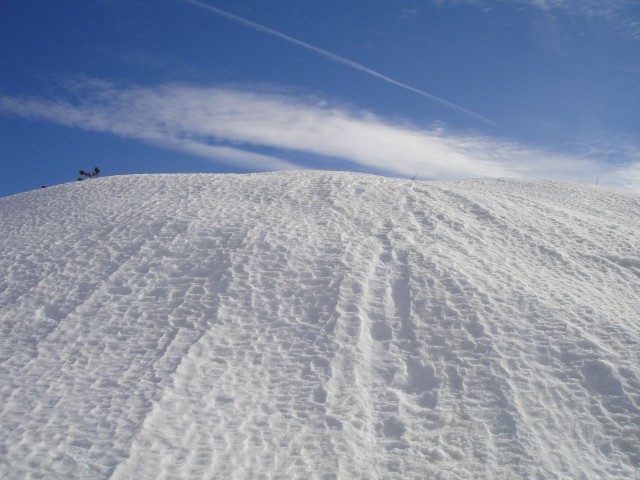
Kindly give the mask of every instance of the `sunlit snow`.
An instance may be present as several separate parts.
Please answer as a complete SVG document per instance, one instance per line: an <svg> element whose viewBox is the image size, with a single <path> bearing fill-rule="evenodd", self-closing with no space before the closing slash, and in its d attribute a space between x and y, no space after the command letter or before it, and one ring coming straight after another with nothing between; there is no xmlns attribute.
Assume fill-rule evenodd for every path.
<svg viewBox="0 0 640 480"><path fill-rule="evenodd" d="M425 183L346 173L293 172L247 175L158 175L106 177L0 198L0 478L431 479L616 479L640 478L640 196L569 184L494 180Z"/></svg>

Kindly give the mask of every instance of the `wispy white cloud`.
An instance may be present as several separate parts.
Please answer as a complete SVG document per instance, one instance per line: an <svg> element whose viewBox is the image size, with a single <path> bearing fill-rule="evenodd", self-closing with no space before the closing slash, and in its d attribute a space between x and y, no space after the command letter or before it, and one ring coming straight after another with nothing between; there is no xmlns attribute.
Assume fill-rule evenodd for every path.
<svg viewBox="0 0 640 480"><path fill-rule="evenodd" d="M0 113L10 113L28 119L43 120L73 128L78 128L89 131L110 133L122 137L138 140L158 146L229 164L251 169L266 170L295 169L296 165L274 156L257 153L225 145L211 144L212 135L202 135L201 128L191 128L188 119L184 122L179 119L180 111L188 115L191 105L178 106L171 98L171 89L148 90L142 89L117 90L103 82L90 82L82 86L74 84L73 88L77 96L73 100L53 100L34 97L24 98L0 96ZM198 112L191 112L197 116Z"/></svg>
<svg viewBox="0 0 640 480"><path fill-rule="evenodd" d="M334 53L307 43L278 31L236 15L230 13L197 0L184 0L189 3L256 31L278 38L286 42L303 48L332 61L346 66L352 69L359 71L393 85L421 96L442 105L488 124L497 125L493 121L477 113L437 96L399 81L356 62Z"/></svg>
<svg viewBox="0 0 640 480"><path fill-rule="evenodd" d="M636 192L640 192L640 159L638 162L615 167L610 171L604 173L600 179L603 184L606 185L617 188Z"/></svg>
<svg viewBox="0 0 640 480"><path fill-rule="evenodd" d="M635 38L640 40L640 19L635 15L628 13L633 11L637 12L638 0L499 0L500 3L507 3L531 6L549 13L554 12L561 12L573 17L580 17L595 21L600 25L605 24L610 28L621 31ZM482 0L433 0L437 5L452 4L470 4L482 7L490 7L495 5L496 1Z"/></svg>
<svg viewBox="0 0 640 480"><path fill-rule="evenodd" d="M303 97L268 91L251 91L230 87L211 87L180 85L119 88L99 82L74 87L74 97L65 99L22 98L0 95L0 113L11 114L26 118L44 120L71 127L114 134L210 159L260 170L289 169L303 166L275 156L256 153L259 149L282 152L282 158L293 158L295 152L345 160L366 168L386 171L394 175L444 179L472 177L499 177L544 178L593 183L599 175L601 183L640 191L639 158L633 149L627 157L633 159L614 168L591 155L579 157L554 153L512 142L485 136L460 134L441 127L422 128L408 123L388 120L370 112L332 104L315 97Z"/></svg>
<svg viewBox="0 0 640 480"><path fill-rule="evenodd" d="M408 7L404 8L401 8L399 13L397 15L398 18L402 20L406 20L411 18L415 16L419 13L419 9L416 7Z"/></svg>

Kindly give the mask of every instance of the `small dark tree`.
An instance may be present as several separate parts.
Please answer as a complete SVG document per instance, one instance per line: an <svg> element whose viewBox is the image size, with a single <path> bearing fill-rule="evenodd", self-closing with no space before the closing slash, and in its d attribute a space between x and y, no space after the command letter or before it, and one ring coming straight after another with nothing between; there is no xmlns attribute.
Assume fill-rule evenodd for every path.
<svg viewBox="0 0 640 480"><path fill-rule="evenodd" d="M100 170L98 167L94 167L94 168L93 172L89 172L82 170L78 171L81 176L82 177L77 178L78 181L82 181L86 178L93 178L98 176L100 172Z"/></svg>

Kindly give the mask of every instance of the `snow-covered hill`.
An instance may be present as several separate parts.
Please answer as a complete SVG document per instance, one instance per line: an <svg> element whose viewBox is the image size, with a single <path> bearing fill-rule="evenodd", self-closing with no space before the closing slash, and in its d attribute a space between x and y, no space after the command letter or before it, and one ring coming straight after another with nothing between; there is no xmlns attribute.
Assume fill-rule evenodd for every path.
<svg viewBox="0 0 640 480"><path fill-rule="evenodd" d="M160 175L113 177L75 183L0 199L0 478L280 478L553 479L640 478L640 196L560 183L490 180L424 183L345 173L294 172L247 175Z"/></svg>

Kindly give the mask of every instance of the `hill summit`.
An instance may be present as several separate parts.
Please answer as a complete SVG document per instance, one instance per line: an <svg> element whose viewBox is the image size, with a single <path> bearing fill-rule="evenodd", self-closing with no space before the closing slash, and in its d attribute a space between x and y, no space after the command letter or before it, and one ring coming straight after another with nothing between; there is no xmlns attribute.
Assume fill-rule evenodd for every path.
<svg viewBox="0 0 640 480"><path fill-rule="evenodd" d="M425 183L348 173L291 172L247 175L145 175L101 178L0 198L0 477L5 478L214 478L387 479L640 478L640 204L640 196L560 183L487 180Z"/></svg>

